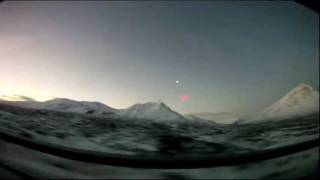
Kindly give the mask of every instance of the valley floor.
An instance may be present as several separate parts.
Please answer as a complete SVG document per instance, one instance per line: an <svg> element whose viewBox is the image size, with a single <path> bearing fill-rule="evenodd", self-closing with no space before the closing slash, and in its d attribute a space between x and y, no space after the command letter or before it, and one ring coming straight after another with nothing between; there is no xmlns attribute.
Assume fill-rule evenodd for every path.
<svg viewBox="0 0 320 180"><path fill-rule="evenodd" d="M156 156L161 154L172 155L178 154L191 155L225 155L279 147L319 137L319 115L295 119L291 119L273 122L265 122L257 124L241 124L223 125L207 122L167 122L163 123L140 119L134 120L121 119L111 116L91 116L72 113L68 113L22 108L4 105L0 105L0 130L19 136L27 137L33 140L52 143L70 147L116 154L125 154L139 156L148 154ZM304 152L259 163L253 163L240 166L215 168L205 168L185 170L150 170L109 166L73 161L41 153L2 141L0 143L1 161L9 163L33 173L40 177L61 177L82 178L86 177L105 178L163 178L170 177L193 178L258 178L283 177L292 178L312 174L318 170L319 148L315 148Z"/></svg>

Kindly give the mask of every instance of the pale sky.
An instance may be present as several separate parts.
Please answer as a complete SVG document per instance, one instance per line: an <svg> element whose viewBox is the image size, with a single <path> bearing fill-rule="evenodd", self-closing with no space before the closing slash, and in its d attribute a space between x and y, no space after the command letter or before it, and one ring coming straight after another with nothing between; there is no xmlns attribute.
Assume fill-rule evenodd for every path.
<svg viewBox="0 0 320 180"><path fill-rule="evenodd" d="M318 14L294 2L276 2L213 1L193 2L189 1L171 2L160 1L154 2L75 1L71 2L60 1L54 2L19 1L0 3L0 94L18 94L32 97L39 100L44 100L54 97L64 97L78 100L99 101L116 108L125 108L136 103L152 101L161 101L180 113L197 112L246 111L262 108L277 100L299 84L304 83L319 88L319 18Z"/></svg>

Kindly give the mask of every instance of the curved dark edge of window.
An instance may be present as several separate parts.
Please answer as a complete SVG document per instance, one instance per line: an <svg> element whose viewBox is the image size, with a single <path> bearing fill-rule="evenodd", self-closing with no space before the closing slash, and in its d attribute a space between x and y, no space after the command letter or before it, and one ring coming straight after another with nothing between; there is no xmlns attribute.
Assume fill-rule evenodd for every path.
<svg viewBox="0 0 320 180"><path fill-rule="evenodd" d="M26 172L20 169L13 167L15 166L8 165L2 162L0 162L0 167L1 167L10 172L14 174L14 175L24 179L37 179L37 177L33 175L29 172ZM0 178L4 178L2 176L0 173ZM10 178L6 177L4 179L8 179Z"/></svg>
<svg viewBox="0 0 320 180"><path fill-rule="evenodd" d="M294 0L295 2L313 11L318 13L320 12L319 8L319 4L318 4L317 0Z"/></svg>
<svg viewBox="0 0 320 180"><path fill-rule="evenodd" d="M0 131L0 138L8 142L12 143L45 153L65 158L67 159L100 164L116 166L152 169L180 169L203 168L226 166L232 166L262 161L292 154L311 149L319 146L319 138L314 139L299 143L276 148L256 151L254 151L247 153L232 154L223 156L209 155L177 155L173 156L168 155L146 156L125 155L121 154L118 155L114 154L72 148L45 142L35 141L22 137L18 137L9 133Z"/></svg>

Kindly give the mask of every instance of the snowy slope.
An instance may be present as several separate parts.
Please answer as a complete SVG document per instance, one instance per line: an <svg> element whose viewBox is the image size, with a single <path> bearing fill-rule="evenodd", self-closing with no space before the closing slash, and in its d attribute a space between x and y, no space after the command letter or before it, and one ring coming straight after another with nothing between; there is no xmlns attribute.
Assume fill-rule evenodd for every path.
<svg viewBox="0 0 320 180"><path fill-rule="evenodd" d="M226 124L231 124L239 120L239 115L237 113L229 112L220 112L216 113L200 112L202 113L197 113L187 114L186 116L191 119L198 118L206 120L213 121L217 123Z"/></svg>
<svg viewBox="0 0 320 180"><path fill-rule="evenodd" d="M5 104L35 109L42 109L58 111L66 112L70 112L86 114L103 115L110 114L114 114L117 110L106 105L98 102L78 101L73 100L64 98L57 98L50 100L42 102L34 101L33 99L23 96L16 96L13 98L2 98L0 99L0 103Z"/></svg>
<svg viewBox="0 0 320 180"><path fill-rule="evenodd" d="M49 100L42 103L42 107L40 108L45 109L58 111L69 112L81 113L92 114L112 114L116 112L116 109L110 107L104 104L98 102L78 101L73 100L64 98L54 98L56 99Z"/></svg>
<svg viewBox="0 0 320 180"><path fill-rule="evenodd" d="M71 112L85 114L101 115L116 114L127 119L142 119L165 120L171 120L184 119L184 117L171 109L163 103L156 103L150 102L142 104L136 104L126 109L118 110L110 107L106 105L99 102L78 101L65 98L56 98L48 101L40 102L32 100L28 100L32 98L26 98L23 102L21 98L21 101L7 101L8 98L1 100L0 99L0 103L22 107L30 108L35 109L42 109L58 111L67 112ZM16 96L18 97L23 97L25 96ZM10 98L13 100L18 100L16 99Z"/></svg>
<svg viewBox="0 0 320 180"><path fill-rule="evenodd" d="M256 115L248 121L265 120L275 120L292 118L305 116L313 114L319 114L319 91L306 84L301 84L292 90L278 101L266 108Z"/></svg>
<svg viewBox="0 0 320 180"><path fill-rule="evenodd" d="M184 117L178 113L172 110L167 106L163 103L147 102L149 103L139 103L132 106L126 109L119 111L118 115L130 119L144 119L163 120L175 120L184 119Z"/></svg>
<svg viewBox="0 0 320 180"><path fill-rule="evenodd" d="M80 114L69 114L61 112L43 111L5 106L0 104L0 126L4 132L8 132L38 141L55 144L69 148L75 148L104 153L112 153L120 156L124 154L139 157L146 154L158 156L163 155L170 158L171 153L182 155L215 155L219 156L279 147L319 137L318 119L302 121L298 119L286 123L270 122L236 126L232 125L220 126L211 123L204 126L197 126L191 129L179 125L176 131L167 126L160 126L156 123L142 123L135 121L129 121L113 118L87 116ZM54 156L43 153L37 153L33 150L2 141L0 151L0 160L5 163L10 162L12 166L18 168L23 172L28 172L40 178L69 178L73 179L90 178L106 178L127 179L133 177L139 179L171 179L175 178L194 179L266 179L299 178L317 172L319 155L318 148L284 157L261 162L236 166L213 168L179 169L152 169L148 170L144 169L112 166L103 166L92 163L83 163Z"/></svg>

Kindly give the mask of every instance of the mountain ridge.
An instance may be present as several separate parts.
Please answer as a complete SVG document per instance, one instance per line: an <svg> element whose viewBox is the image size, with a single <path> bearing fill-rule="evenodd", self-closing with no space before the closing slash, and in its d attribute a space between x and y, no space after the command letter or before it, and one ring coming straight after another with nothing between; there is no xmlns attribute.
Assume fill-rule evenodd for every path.
<svg viewBox="0 0 320 180"><path fill-rule="evenodd" d="M229 124L237 122L252 122L270 119L272 120L289 118L303 116L308 114L319 113L319 91L307 84L301 84L291 90L281 98L273 103L271 105L252 115L247 114L245 117L237 113L227 112L207 113L209 112L198 113L191 113L183 115L173 110L163 102L151 102L137 103L125 109L115 109L103 103L94 101L79 101L66 98L56 98L41 102L25 96L16 95L12 96L0 96L0 102L2 103L24 107L38 109L43 109L67 112L71 112L96 115L107 115L111 114L130 119L142 119L165 120L174 120L185 119L194 120L199 119L211 121L218 123Z"/></svg>
<svg viewBox="0 0 320 180"><path fill-rule="evenodd" d="M291 90L281 98L262 110L255 114L247 120L241 122L256 122L268 120L276 120L287 119L306 116L319 113L319 91L315 88L314 88L309 85L305 84L301 84Z"/></svg>
<svg viewBox="0 0 320 180"><path fill-rule="evenodd" d="M69 112L85 114L98 115L116 115L128 119L141 119L164 120L171 120L186 119L184 116L173 110L163 102L153 102L137 103L127 108L123 109L116 109L109 106L103 103L94 101L79 101L66 98L56 98L42 102L33 100L30 98L26 98L20 101L8 101L4 99L0 101L5 104L18 106L27 108L51 110L65 112Z"/></svg>
<svg viewBox="0 0 320 180"><path fill-rule="evenodd" d="M145 103L138 103L131 106L126 109L120 110L119 115L123 117L129 118L142 119L166 120L172 120L185 119L185 117L177 112L172 110L169 106L162 102L147 102Z"/></svg>

